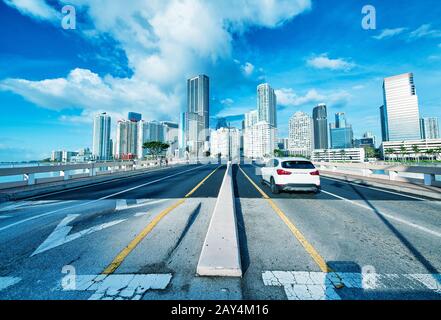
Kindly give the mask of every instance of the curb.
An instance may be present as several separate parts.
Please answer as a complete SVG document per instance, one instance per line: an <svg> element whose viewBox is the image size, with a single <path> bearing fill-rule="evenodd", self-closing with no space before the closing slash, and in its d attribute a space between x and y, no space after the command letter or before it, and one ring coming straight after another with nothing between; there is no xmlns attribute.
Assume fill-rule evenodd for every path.
<svg viewBox="0 0 441 320"><path fill-rule="evenodd" d="M233 189L232 168L231 163L228 163L227 169L222 183L206 236L199 259L197 267L197 274L201 276L216 276L241 277L242 274L238 236L235 207L235 201Z"/></svg>

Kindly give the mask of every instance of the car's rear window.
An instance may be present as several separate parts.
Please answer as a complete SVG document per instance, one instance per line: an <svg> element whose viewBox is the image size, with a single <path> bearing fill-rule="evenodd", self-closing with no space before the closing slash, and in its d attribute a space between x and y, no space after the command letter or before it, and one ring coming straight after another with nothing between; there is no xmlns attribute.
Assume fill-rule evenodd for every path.
<svg viewBox="0 0 441 320"><path fill-rule="evenodd" d="M315 167L311 162L307 161L286 161L282 162L282 168L291 169L315 169Z"/></svg>

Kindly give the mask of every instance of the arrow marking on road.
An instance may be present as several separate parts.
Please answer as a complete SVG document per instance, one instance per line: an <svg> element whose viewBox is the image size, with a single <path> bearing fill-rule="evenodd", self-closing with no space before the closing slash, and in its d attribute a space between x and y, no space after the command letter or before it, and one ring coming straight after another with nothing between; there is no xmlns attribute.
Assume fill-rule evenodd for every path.
<svg viewBox="0 0 441 320"><path fill-rule="evenodd" d="M8 288L9 287L16 284L21 281L21 278L15 277L0 277L0 291L1 291Z"/></svg>
<svg viewBox="0 0 441 320"><path fill-rule="evenodd" d="M110 227L118 224L128 219L118 220L106 223L77 232L69 235L70 232L73 227L67 225L71 222L77 218L80 214L69 214L63 219L55 229L49 236L37 249L31 256L35 255L54 248L72 241L84 236Z"/></svg>

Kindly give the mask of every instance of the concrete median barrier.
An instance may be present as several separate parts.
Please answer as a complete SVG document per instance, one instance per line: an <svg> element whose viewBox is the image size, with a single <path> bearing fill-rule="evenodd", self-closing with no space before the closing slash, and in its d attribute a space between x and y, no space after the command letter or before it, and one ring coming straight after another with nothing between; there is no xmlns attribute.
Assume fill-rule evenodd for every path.
<svg viewBox="0 0 441 320"><path fill-rule="evenodd" d="M233 188L232 167L231 163L229 163L221 186L215 207L203 246L197 267L197 274L201 276L218 276L241 277L242 275L239 244L235 210L235 200Z"/></svg>

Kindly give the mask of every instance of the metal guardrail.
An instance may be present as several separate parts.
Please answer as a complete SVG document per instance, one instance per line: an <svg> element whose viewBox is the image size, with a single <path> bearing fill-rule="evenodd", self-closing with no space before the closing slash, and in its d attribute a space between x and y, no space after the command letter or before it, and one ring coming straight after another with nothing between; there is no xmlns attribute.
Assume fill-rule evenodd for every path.
<svg viewBox="0 0 441 320"><path fill-rule="evenodd" d="M437 166L407 166L400 164L384 164L362 163L347 163L341 162L337 163L323 162L315 162L314 164L321 170L337 173L350 174L387 180L394 181L409 182L424 183L424 185L433 186L441 186L440 182L436 180L436 175L441 175L441 167ZM421 175L421 178L409 178L404 176L400 176L400 173L404 174L408 173ZM386 174L375 174L379 171L384 171Z"/></svg>
<svg viewBox="0 0 441 320"><path fill-rule="evenodd" d="M0 168L0 177L17 176L23 176L22 180L10 182L0 182L0 189L3 189L40 184L52 182L72 180L82 178L99 176L121 172L126 172L145 169L149 167L156 167L160 165L159 161L122 161L117 162L95 162L85 163L65 164L45 165L5 168ZM49 174L54 173L53 177L36 178L38 174ZM181 163L183 161L170 161L169 165ZM77 173L83 169L84 173Z"/></svg>

